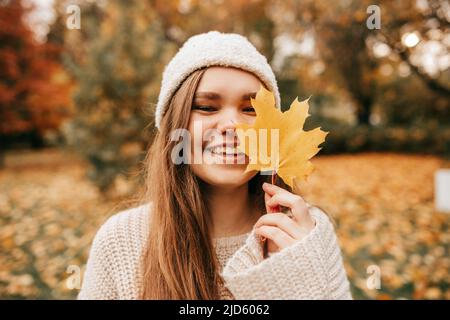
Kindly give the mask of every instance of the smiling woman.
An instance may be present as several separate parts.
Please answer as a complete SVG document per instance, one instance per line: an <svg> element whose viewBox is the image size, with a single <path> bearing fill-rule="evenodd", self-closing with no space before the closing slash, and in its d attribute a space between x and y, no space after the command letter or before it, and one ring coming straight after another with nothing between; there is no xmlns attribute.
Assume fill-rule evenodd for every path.
<svg viewBox="0 0 450 320"><path fill-rule="evenodd" d="M250 100L262 85L275 94L276 107L280 107L279 93L274 75L266 59L241 35L210 32L192 37L187 41L165 69L155 117L156 126L159 130L148 153L145 167L147 176L146 191L142 206L116 214L101 227L94 239L79 299L351 299L349 286L334 229L326 214L316 207L311 206L284 184L277 186L266 182L270 177L254 171L245 172L247 162L241 163L224 161L211 163L203 162L174 163L172 154L178 143L170 137L175 130L186 130L194 139L189 156L193 158L195 149L200 149L202 157L226 160L242 157L234 148L238 142L234 134L236 123L252 123L256 116ZM291 211L291 216L276 211L281 205ZM212 139L201 139L207 132L211 132ZM195 130L198 123L202 130Z"/></svg>

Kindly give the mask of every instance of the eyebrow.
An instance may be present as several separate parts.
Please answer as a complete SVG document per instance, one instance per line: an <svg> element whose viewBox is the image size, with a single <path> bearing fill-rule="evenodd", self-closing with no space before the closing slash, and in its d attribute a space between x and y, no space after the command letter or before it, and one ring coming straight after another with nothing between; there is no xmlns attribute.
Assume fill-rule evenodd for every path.
<svg viewBox="0 0 450 320"><path fill-rule="evenodd" d="M242 96L242 100L250 100L250 98L254 98L252 99L256 98L256 96L257 92L251 92L253 93L249 93Z"/></svg>
<svg viewBox="0 0 450 320"><path fill-rule="evenodd" d="M211 100L219 100L221 99L221 95L215 92L196 92L194 98L205 98ZM255 98L257 93L256 92L253 92L249 93L242 95L241 99L244 100L250 100L250 98Z"/></svg>

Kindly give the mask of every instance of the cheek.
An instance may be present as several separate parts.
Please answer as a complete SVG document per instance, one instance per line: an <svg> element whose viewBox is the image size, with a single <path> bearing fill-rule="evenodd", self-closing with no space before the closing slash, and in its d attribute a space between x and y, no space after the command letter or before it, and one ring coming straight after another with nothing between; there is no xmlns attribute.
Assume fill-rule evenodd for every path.
<svg viewBox="0 0 450 320"><path fill-rule="evenodd" d="M191 140L192 142L196 141L196 143L200 143L202 142L206 132L214 129L214 125L215 121L210 117L204 117L200 115L196 114L192 114L190 118L189 124L187 128L190 134Z"/></svg>

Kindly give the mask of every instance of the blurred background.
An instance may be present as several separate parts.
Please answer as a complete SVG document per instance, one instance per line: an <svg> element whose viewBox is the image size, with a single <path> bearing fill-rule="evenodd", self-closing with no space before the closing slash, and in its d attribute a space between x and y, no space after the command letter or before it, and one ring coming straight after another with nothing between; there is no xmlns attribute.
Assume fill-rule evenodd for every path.
<svg viewBox="0 0 450 320"><path fill-rule="evenodd" d="M128 206L127 201L137 193L142 182L139 172L140 164L154 135L153 114L164 66L190 35L213 30L245 34L270 61L278 80L284 107L298 95L301 100L311 96L307 129L319 126L330 132L318 156L312 160L317 169L303 185L303 196L309 202L323 207L335 221L355 299L450 299L449 212L436 206L437 172L450 169L450 6L448 1L420 0L389 1L265 0L144 0L140 1L120 0L86 1L66 0L0 0L0 299L70 299L76 297L91 243L97 229L112 214ZM440 200L450 199L450 187L441 181Z"/></svg>

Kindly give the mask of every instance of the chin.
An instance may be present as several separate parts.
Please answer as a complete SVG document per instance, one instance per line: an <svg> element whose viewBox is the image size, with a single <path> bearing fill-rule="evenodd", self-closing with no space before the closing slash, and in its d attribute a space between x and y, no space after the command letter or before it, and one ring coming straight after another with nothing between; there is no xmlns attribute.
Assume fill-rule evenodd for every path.
<svg viewBox="0 0 450 320"><path fill-rule="evenodd" d="M247 183L253 177L258 173L254 172L245 172L246 165L244 164L240 165L236 164L216 164L218 165L213 165L197 167L193 164L193 170L197 177L198 177L205 182L210 185L218 187L230 188L234 188L239 187Z"/></svg>

